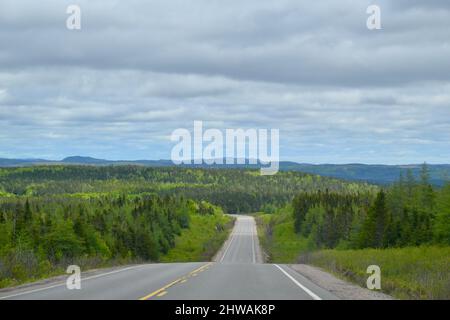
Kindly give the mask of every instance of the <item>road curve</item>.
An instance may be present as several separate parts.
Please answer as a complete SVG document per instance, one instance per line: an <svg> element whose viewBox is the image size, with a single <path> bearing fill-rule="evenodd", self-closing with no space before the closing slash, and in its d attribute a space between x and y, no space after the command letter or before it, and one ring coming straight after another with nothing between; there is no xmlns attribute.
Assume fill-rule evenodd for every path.
<svg viewBox="0 0 450 320"><path fill-rule="evenodd" d="M0 291L0 299L71 300L75 299L94 300L106 299L121 300L133 299L148 300L195 300L199 299L210 300L275 300L338 299L333 294L316 285L285 265L267 264L262 263L261 252L258 242L255 222L252 216L237 216L236 223L230 236L214 262L210 263L181 263L159 264L145 264L82 276L81 290L68 290L64 281L54 283L36 284L25 287Z"/></svg>

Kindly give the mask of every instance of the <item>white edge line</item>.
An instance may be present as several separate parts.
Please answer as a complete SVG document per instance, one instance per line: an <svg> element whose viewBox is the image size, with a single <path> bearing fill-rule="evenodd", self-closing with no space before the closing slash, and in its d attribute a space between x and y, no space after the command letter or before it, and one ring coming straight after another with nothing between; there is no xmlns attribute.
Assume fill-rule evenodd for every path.
<svg viewBox="0 0 450 320"><path fill-rule="evenodd" d="M235 234L234 229L233 231L230 235L229 243L228 244L220 260L220 262L224 262L223 261L228 251L228 249L229 249L234 238L234 232Z"/></svg>
<svg viewBox="0 0 450 320"><path fill-rule="evenodd" d="M252 228L251 226L252 232L252 257L254 265L256 263L255 248L255 243L254 239L255 235L255 227L252 223Z"/></svg>
<svg viewBox="0 0 450 320"><path fill-rule="evenodd" d="M51 289L54 288L66 285L66 282L62 282L64 283L60 283L50 286L27 291L20 292L15 294L0 297L0 300L4 300L10 298L19 296L33 293ZM132 266L134 267L129 267L122 269L109 272L85 278L81 278L82 281L90 280L93 279L113 274L128 270L137 268L142 266Z"/></svg>
<svg viewBox="0 0 450 320"><path fill-rule="evenodd" d="M274 266L278 268L281 271L291 280L298 286L303 290L310 296L315 300L322 300L322 298L321 298L310 290L300 283L288 273L279 266L280 265L274 264Z"/></svg>

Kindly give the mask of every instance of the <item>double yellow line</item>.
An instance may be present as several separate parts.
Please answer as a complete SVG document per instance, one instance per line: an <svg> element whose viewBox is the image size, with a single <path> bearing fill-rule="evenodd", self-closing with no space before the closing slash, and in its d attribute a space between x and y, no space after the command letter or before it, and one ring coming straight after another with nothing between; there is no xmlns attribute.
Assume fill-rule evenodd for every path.
<svg viewBox="0 0 450 320"><path fill-rule="evenodd" d="M205 270L210 266L212 265L212 262L209 263L200 267L181 277L175 280L161 288L139 299L140 300L147 300L154 296L160 295L161 294L161 296L165 294L162 294L164 292L169 288L175 285L176 284L188 279L190 277L194 276L199 272L201 272Z"/></svg>

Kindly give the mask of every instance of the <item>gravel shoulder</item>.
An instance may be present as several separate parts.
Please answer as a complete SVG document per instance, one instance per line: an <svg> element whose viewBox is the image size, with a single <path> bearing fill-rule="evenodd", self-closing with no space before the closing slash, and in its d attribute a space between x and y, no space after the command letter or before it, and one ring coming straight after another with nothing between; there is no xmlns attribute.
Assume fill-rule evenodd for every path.
<svg viewBox="0 0 450 320"><path fill-rule="evenodd" d="M386 294L376 291L366 289L354 284L349 283L336 277L330 273L326 272L319 268L303 264L295 264L288 266L324 289L332 293L341 299L346 300L393 300L394 298Z"/></svg>

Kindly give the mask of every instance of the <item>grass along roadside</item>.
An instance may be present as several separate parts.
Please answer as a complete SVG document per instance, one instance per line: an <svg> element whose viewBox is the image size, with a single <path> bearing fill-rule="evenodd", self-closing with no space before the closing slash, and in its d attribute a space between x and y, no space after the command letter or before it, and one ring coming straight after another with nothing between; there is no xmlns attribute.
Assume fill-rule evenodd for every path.
<svg viewBox="0 0 450 320"><path fill-rule="evenodd" d="M380 249L345 250L323 250L309 253L300 257L300 262L315 265L362 286L365 286L368 275L365 271L369 265L378 265L381 270L381 281L382 291L400 299L450 299L450 247L424 246L400 248Z"/></svg>
<svg viewBox="0 0 450 320"><path fill-rule="evenodd" d="M190 228L182 231L181 235L177 236L175 247L169 250L169 252L160 258L160 262L190 262L209 261L221 247L226 240L233 226L233 218L225 215L220 212L213 215L191 215Z"/></svg>
<svg viewBox="0 0 450 320"><path fill-rule="evenodd" d="M378 265L381 269L381 283L383 292L401 299L450 299L450 247L428 246L382 249L336 250L315 250L314 245L307 239L294 232L293 220L288 207L275 214L256 214L260 242L268 257L268 262L279 263L304 263L319 267L341 278L365 287L368 276L366 270L369 265Z"/></svg>
<svg viewBox="0 0 450 320"><path fill-rule="evenodd" d="M258 231L259 240L266 255L267 262L286 263L291 263L297 260L300 252L305 252L312 249L309 241L294 232L293 218L289 208L285 208L280 210L278 214L259 214L255 215Z"/></svg>

